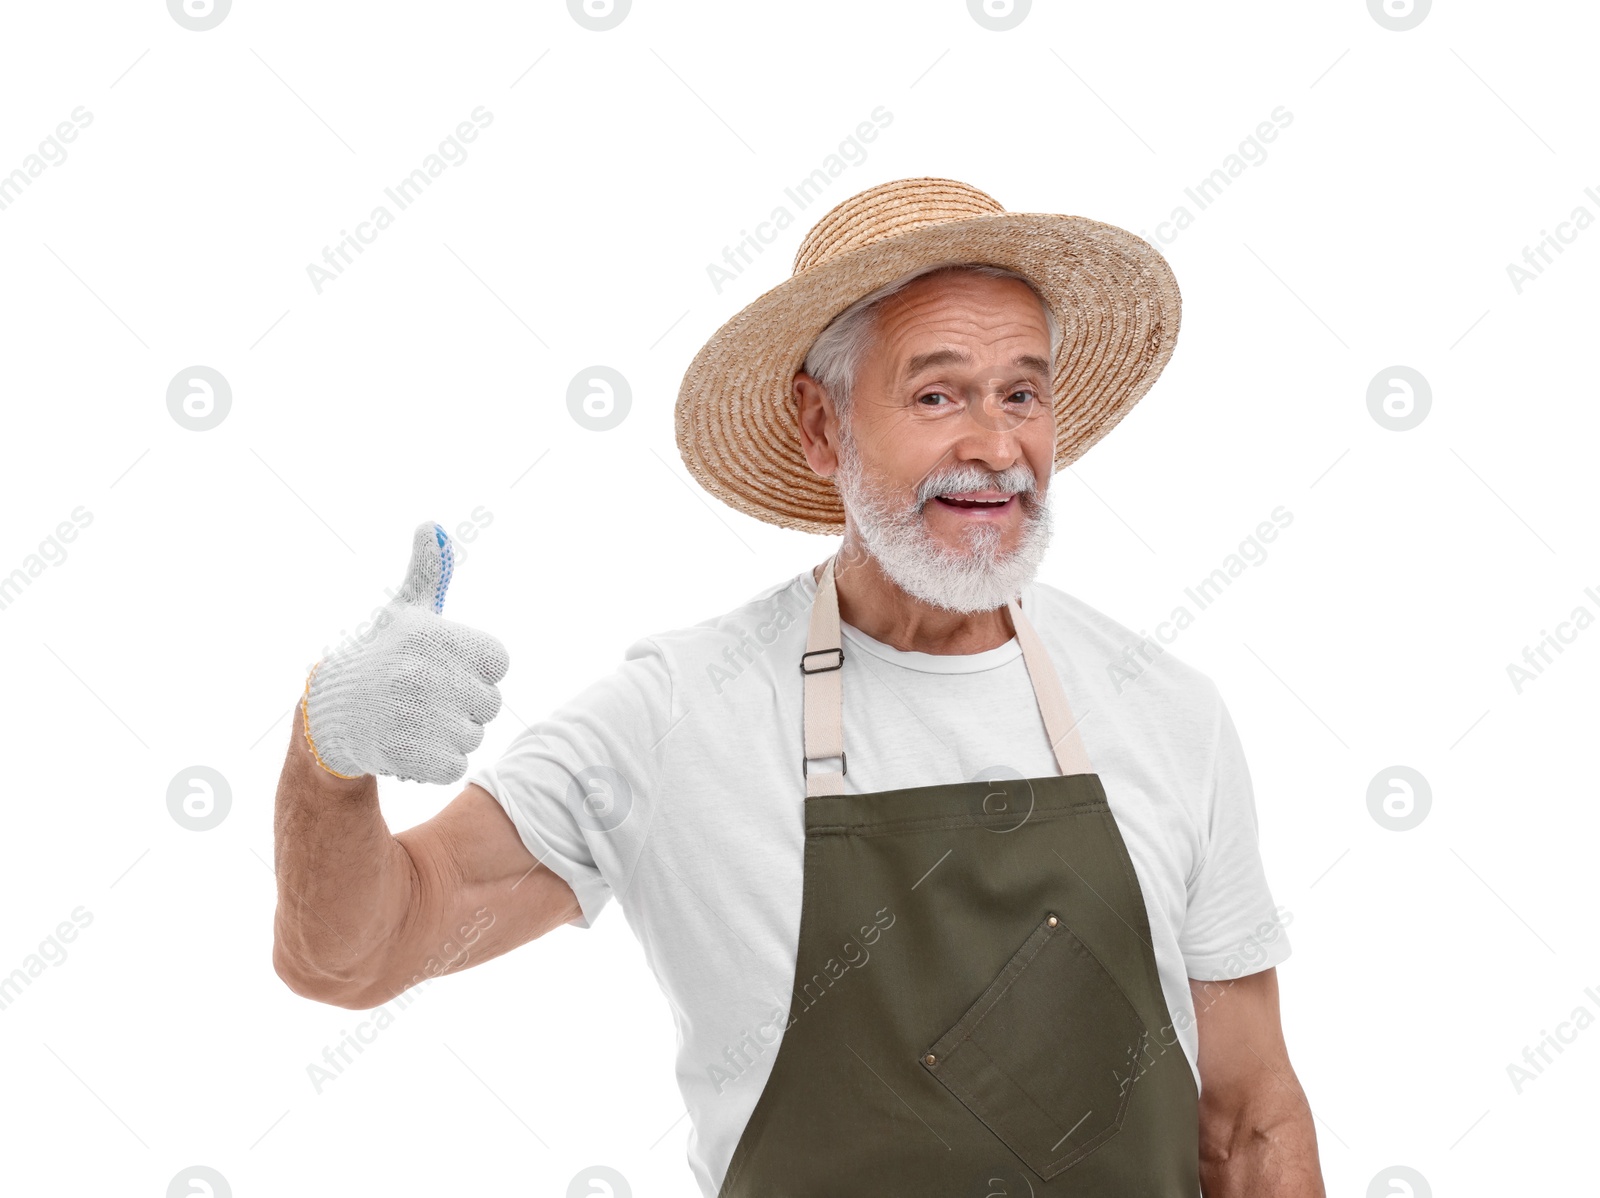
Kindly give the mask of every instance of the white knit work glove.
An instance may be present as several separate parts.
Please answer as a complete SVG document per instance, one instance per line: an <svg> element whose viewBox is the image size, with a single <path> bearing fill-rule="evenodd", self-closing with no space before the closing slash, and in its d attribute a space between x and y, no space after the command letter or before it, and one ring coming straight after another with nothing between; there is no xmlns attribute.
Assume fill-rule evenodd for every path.
<svg viewBox="0 0 1600 1198"><path fill-rule="evenodd" d="M451 783L465 774L468 754L482 743L486 725L498 712L502 698L496 686L510 666L506 649L497 638L440 616L452 571L453 549L446 531L430 521L415 528L408 571L401 590L356 642L316 662L308 675L302 704L307 742L321 767L343 778L375 773L435 784Z"/></svg>

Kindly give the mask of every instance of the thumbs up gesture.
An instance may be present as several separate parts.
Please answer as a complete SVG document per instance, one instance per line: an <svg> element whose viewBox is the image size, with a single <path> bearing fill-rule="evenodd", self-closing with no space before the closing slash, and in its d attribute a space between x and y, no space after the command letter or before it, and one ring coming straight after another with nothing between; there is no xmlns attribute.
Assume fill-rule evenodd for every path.
<svg viewBox="0 0 1600 1198"><path fill-rule="evenodd" d="M499 639L487 634L440 616L453 567L453 547L443 527L428 521L415 528L406 579L398 595L382 609L371 631L354 644L318 661L308 674L302 705L307 742L319 766L343 778L377 774L437 784L453 782L465 774L468 754L482 743L485 725L497 714L502 700L496 684L508 672L508 654Z"/></svg>

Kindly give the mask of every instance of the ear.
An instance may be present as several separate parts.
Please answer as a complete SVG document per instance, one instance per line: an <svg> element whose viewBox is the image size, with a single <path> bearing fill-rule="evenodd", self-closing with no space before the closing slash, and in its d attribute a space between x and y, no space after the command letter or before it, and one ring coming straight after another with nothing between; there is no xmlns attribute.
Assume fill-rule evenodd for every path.
<svg viewBox="0 0 1600 1198"><path fill-rule="evenodd" d="M794 375L792 387L798 406L797 420L803 452L813 471L823 477L832 477L839 467L839 447L838 418L832 400L819 382L802 369Z"/></svg>

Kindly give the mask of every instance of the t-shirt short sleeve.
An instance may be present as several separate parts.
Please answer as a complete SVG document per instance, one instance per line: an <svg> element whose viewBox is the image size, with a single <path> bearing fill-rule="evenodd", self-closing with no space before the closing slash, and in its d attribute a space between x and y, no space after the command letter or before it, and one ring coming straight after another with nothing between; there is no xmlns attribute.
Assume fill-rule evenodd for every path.
<svg viewBox="0 0 1600 1198"><path fill-rule="evenodd" d="M1215 695L1216 718L1210 794L1202 813L1202 857L1187 885L1187 909L1179 944L1189 977L1199 980L1230 979L1272 968L1291 954L1286 928L1290 914L1273 903L1261 858L1252 784L1237 730L1220 695Z"/></svg>
<svg viewBox="0 0 1600 1198"><path fill-rule="evenodd" d="M628 836L648 821L648 808L660 782L663 740L671 726L671 679L665 656L656 641L645 637L627 648L622 665L516 735L495 764L470 771L467 780L488 790L506 811L531 854L570 886L583 912L574 925L589 928L629 869Z"/></svg>

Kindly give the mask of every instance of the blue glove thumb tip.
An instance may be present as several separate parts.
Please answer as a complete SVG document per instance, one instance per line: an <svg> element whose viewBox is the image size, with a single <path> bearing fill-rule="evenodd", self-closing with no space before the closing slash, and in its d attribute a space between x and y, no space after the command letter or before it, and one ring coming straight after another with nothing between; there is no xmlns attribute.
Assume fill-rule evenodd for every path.
<svg viewBox="0 0 1600 1198"><path fill-rule="evenodd" d="M441 565L440 574L433 602L433 610L437 614L442 612L446 593L452 576L454 560L453 545L447 533L441 525L436 522L434 526L436 538L440 553Z"/></svg>
<svg viewBox="0 0 1600 1198"><path fill-rule="evenodd" d="M405 580L396 598L406 604L422 607L438 614L442 612L446 592L453 572L454 558L453 543L444 527L436 521L424 521L416 527Z"/></svg>

